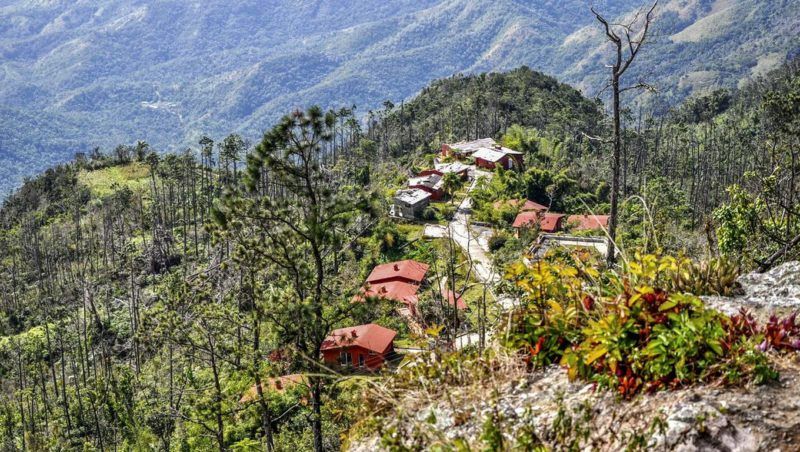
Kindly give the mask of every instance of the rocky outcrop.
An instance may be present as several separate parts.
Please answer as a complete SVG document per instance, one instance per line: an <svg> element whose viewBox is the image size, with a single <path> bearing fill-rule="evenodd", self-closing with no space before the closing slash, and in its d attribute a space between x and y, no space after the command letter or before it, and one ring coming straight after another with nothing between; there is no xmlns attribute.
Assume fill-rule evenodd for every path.
<svg viewBox="0 0 800 452"><path fill-rule="evenodd" d="M461 440L473 445L481 445L488 418L503 433L505 446L512 446L525 434L555 450L571 446L581 450L618 451L631 447L635 450L715 451L800 451L800 353L770 355L773 366L781 373L778 381L763 386L723 387L712 382L678 390L639 396L633 400L623 401L614 393L596 390L592 384L569 381L564 370L556 366L532 373L498 376L497 380L479 387L455 388L440 400L427 400L412 395L399 403L396 415L388 418L385 426L397 429L396 437L409 441L426 438L434 442ZM744 307L763 319L774 311L783 312L800 308L800 263L790 261L764 274L749 274L739 278L745 294L734 297L707 297L706 302L721 310L733 313ZM380 439L373 437L355 443L350 450L365 451L380 450Z"/></svg>
<svg viewBox="0 0 800 452"><path fill-rule="evenodd" d="M721 311L730 314L737 312L741 308L745 308L763 316L775 312L781 313L800 309L800 262L792 261L776 267L765 273L750 273L737 278L745 294L732 297L723 297L717 296L703 297L708 304Z"/></svg>

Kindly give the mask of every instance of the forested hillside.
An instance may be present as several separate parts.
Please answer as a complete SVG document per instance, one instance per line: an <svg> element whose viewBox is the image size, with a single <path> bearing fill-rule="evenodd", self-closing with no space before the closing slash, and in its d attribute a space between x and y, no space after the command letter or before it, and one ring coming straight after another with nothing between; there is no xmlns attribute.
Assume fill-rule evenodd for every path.
<svg viewBox="0 0 800 452"><path fill-rule="evenodd" d="M365 129L354 119L355 112L314 108L286 116L253 147L238 135L201 139L192 152L160 155L144 142L81 155L74 161L46 171L25 184L4 202L0 217L0 438L4 449L336 450L366 434L382 434L385 447L400 447L396 430L383 430L402 391L445 387L503 372L496 357L523 349L529 368L563 360L572 360L576 375L626 396L720 377L727 384L766 382L777 377L764 352L754 349L763 337L753 322L746 334L730 325L739 325L687 295L668 300L667 290L728 294L737 270L750 267L799 233L796 210L799 68L790 64L768 78L733 92L719 92L693 100L665 116L631 121L636 125L625 133L624 197L642 196L623 204L622 246L636 252L688 252L716 256L712 276L699 265L687 275L652 276L646 255L639 267L625 267L626 277L657 288L635 299L664 304L647 306L662 324L653 330L653 340L688 351L681 358L692 365L676 377L672 354L638 357L629 369L645 369L635 376L616 376L611 358L591 367L593 338L615 318L599 306L614 306L615 291L624 286L616 270L607 270L597 299L581 297L594 271L545 260L536 275L513 263L506 282L490 286L473 273L471 257L460 253L452 238L423 239L423 225L386 219L387 199L414 170L431 164L432 154L445 142L491 136L524 153L526 168L520 173L499 170L474 192L476 216L489 206L523 196L566 209L607 210L608 145L586 136L607 136L609 126L595 103L568 86L523 67L508 73L458 76L434 82L411 101L374 111ZM374 322L397 330L396 348L431 351L402 358L413 364L377 374L348 372L323 366L318 357L324 338L334 328ZM358 303L360 286L373 265L399 259L417 259L430 267L438 284L464 284L463 301L471 308L464 314L432 285L419 295L419 325L408 321L390 300L369 298ZM491 246L497 266L517 262L532 240L527 234L512 237L504 218L497 221ZM545 334L533 327L546 308L537 287L583 313ZM502 315L501 298L517 297L525 306L508 326L509 341L483 347L492 328L504 328L508 319ZM448 189L451 201L439 203L432 224L447 224L454 217L453 199L464 199L466 187L458 183ZM798 331L785 321L783 341L768 337L758 350L788 350ZM449 353L457 333L479 331L480 345ZM301 374L302 384L290 385L276 377ZM711 325L700 333L683 331L680 325ZM605 317L593 333L584 322ZM669 259L658 261L663 271L674 271ZM685 334L694 342L676 345ZM666 320L680 314L685 322Z"/></svg>
<svg viewBox="0 0 800 452"><path fill-rule="evenodd" d="M85 0L45 2L6 1L0 7L0 132L0 192L5 193L27 176L100 146L106 153L119 143L142 139L161 151L179 151L205 134L220 135L234 131L254 140L286 110L318 103L327 109L358 106L356 117L361 119L388 99L396 104L411 97L431 81L457 73L509 70L524 64L579 87L586 95L594 95L602 86L605 43L585 1L466 1L462 0L381 2L319 1L237 2L235 8L225 1L136 3ZM735 87L740 82L782 64L797 52L798 5L790 0L771 1L675 0L662 2L651 47L630 77L656 85L662 96L651 102L660 112L686 96L719 87ZM606 0L593 3L608 17L629 17L640 2L629 0Z"/></svg>
<svg viewBox="0 0 800 452"><path fill-rule="evenodd" d="M112 154L88 153L71 163L54 167L23 185L6 200L2 208L0 350L2 357L2 444L5 449L82 448L105 450L117 447L215 449L255 447L266 433L280 450L310 450L314 439L312 426L318 420L326 449L337 448L343 433L354 423L361 389L357 381L321 387L318 379L310 402L303 390L269 393L263 403L239 401L253 384L279 375L311 371L320 339L333 327L376 321L400 330L404 341L419 341L386 300L354 307L350 301L371 264L403 256L434 262L447 251L445 242L419 243L419 230L387 222L383 196L388 184L407 171L391 154L405 147L404 138L420 150L407 155L408 163L424 161L429 140L468 138L479 132L498 136L514 122L537 127L578 147L581 138L559 118L580 118L582 128L596 129L602 120L596 104L554 80L524 68L507 74L440 80L408 106L423 111L434 105L479 120L474 127L450 129L461 117L430 124L393 107L363 131L350 112L309 112L307 117L290 116L254 148L235 134L217 142L204 137L196 152L160 155L144 143L117 146ZM306 130L320 144L311 158L327 170L285 167L291 158L279 152L287 130ZM559 116L545 115L532 100L559 102ZM506 99L501 110L486 109L490 93ZM449 311L431 310L426 316L431 325L441 323ZM320 190L305 191L306 176L312 177ZM324 285L325 293L315 293L316 281ZM310 226L316 222L327 224L324 231ZM314 268L324 271L324 280L317 279ZM312 263L318 250L321 267ZM304 239L316 236L310 249ZM304 209L319 202L315 211Z"/></svg>

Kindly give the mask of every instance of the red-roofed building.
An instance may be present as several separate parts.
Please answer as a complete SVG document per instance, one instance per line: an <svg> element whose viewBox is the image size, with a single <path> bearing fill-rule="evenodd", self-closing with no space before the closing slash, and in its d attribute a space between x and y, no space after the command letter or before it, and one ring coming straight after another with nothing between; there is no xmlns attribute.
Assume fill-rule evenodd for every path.
<svg viewBox="0 0 800 452"><path fill-rule="evenodd" d="M321 350L325 362L329 364L336 364L344 366L350 366L373 370L380 368L389 356L394 352L393 341L397 333L392 330L376 324L366 324L357 326L338 329L331 332L322 343Z"/></svg>
<svg viewBox="0 0 800 452"><path fill-rule="evenodd" d="M429 267L427 264L411 260L405 260L378 265L374 267L360 293L355 297L353 301L362 301L368 297L374 297L401 302L406 305L412 315L416 315L417 294Z"/></svg>
<svg viewBox="0 0 800 452"><path fill-rule="evenodd" d="M493 170L498 166L508 169L516 168L520 170L523 166L523 153L499 145L496 141L491 138L484 138L471 141L464 141L456 143L442 145L441 153L443 157L449 157L460 159L470 157L474 158L475 164L478 167Z"/></svg>
<svg viewBox="0 0 800 452"><path fill-rule="evenodd" d="M609 216L607 215L572 215L567 218L565 226L569 227L574 230L599 230L608 228Z"/></svg>
<svg viewBox="0 0 800 452"><path fill-rule="evenodd" d="M360 293L355 298L356 301L362 301L366 298L371 297L376 297L388 300L392 300L400 302L406 305L412 315L416 315L416 305L419 300L417 294L420 286L418 285L401 281L388 281L388 282L373 284L367 283Z"/></svg>
<svg viewBox="0 0 800 452"><path fill-rule="evenodd" d="M447 301L449 305L454 306L459 310L466 310L467 306L463 299L462 294L457 297L453 291L447 289L443 289L442 294L443 298Z"/></svg>
<svg viewBox="0 0 800 452"><path fill-rule="evenodd" d="M550 213L544 213L537 211L526 211L517 215L513 224L514 228L519 229L525 227L538 227L541 232L552 233L560 231L562 227L563 220L565 216L564 214Z"/></svg>
<svg viewBox="0 0 800 452"><path fill-rule="evenodd" d="M499 146L492 148L482 148L472 154L476 166L484 169L493 170L499 166L507 170L515 168L522 168L523 162L523 153Z"/></svg>
<svg viewBox="0 0 800 452"><path fill-rule="evenodd" d="M424 175L420 174L418 177L410 178L408 182L408 186L409 188L422 190L430 194L433 201L440 200L444 195L444 180L442 175L436 174L428 174Z"/></svg>
<svg viewBox="0 0 800 452"><path fill-rule="evenodd" d="M433 174L444 176L445 174L452 173L459 175L462 180L466 180L469 176L470 167L460 162L452 162L450 163L436 163L434 169L427 169L422 171L417 175L422 176Z"/></svg>
<svg viewBox="0 0 800 452"><path fill-rule="evenodd" d="M520 212L533 211L545 212L549 209L548 207L530 200L524 200L521 207L519 209ZM493 205L494 209L499 209L505 206L518 207L521 200L512 199L510 200L502 201L496 201Z"/></svg>
<svg viewBox="0 0 800 452"><path fill-rule="evenodd" d="M419 285L423 282L429 267L427 264L422 263L412 260L403 260L379 265L375 267L367 278L366 282L372 285L392 281L400 281Z"/></svg>

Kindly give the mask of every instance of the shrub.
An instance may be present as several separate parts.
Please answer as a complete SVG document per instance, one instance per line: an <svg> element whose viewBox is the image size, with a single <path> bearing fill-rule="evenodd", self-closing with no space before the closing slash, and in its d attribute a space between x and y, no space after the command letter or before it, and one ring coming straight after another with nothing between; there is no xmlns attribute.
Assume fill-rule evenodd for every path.
<svg viewBox="0 0 800 452"><path fill-rule="evenodd" d="M724 258L717 258L709 261L695 262L685 259L676 264L672 272L672 280L669 286L670 291L686 292L698 295L716 295L731 296L742 289L736 280L741 272L737 263L732 260Z"/></svg>
<svg viewBox="0 0 800 452"><path fill-rule="evenodd" d="M436 220L436 210L433 208L429 206L424 209L422 213L422 219L427 221L431 221Z"/></svg>
<svg viewBox="0 0 800 452"><path fill-rule="evenodd" d="M740 290L740 286L736 280L740 272L738 264L728 258L716 258L709 261L694 261L686 257L659 256L653 255L637 255L632 262L628 262L627 274L635 284L661 287L670 292L690 293L696 295L721 295L730 296Z"/></svg>
<svg viewBox="0 0 800 452"><path fill-rule="evenodd" d="M716 379L729 383L749 382L762 383L776 378L763 351L770 349L800 349L800 329L793 315L783 320L775 318L761 329L746 312L732 318L708 308L693 294L664 290L680 286L675 283L676 273L691 267L683 259L638 256L621 274L558 261L540 261L530 268L522 264L513 265L507 274L524 293L523 308L514 313L507 345L523 352L530 367L559 363L567 367L570 378L580 378L595 382L601 387L617 390L625 398L644 390L651 391Z"/></svg>
<svg viewBox="0 0 800 452"><path fill-rule="evenodd" d="M489 250L492 252L496 252L504 246L508 240L508 234L503 232L496 232L489 238L488 243Z"/></svg>
<svg viewBox="0 0 800 452"><path fill-rule="evenodd" d="M444 220L449 221L451 221L454 217L456 209L456 207L452 205L448 204L445 204L441 206L440 210L441 216Z"/></svg>

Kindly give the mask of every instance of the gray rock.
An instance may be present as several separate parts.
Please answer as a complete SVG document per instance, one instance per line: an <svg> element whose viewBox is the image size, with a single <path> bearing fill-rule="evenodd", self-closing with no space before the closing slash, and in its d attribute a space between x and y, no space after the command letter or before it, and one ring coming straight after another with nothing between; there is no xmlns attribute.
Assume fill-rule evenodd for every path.
<svg viewBox="0 0 800 452"><path fill-rule="evenodd" d="M763 310L763 314L773 311L782 311L800 309L800 262L792 261L780 265L765 273L758 273L754 272L740 276L738 280L745 294L732 297L710 296L702 297L707 304L729 315L733 315L741 308L746 308L750 310Z"/></svg>
<svg viewBox="0 0 800 452"><path fill-rule="evenodd" d="M757 440L748 429L739 427L731 421L717 409L705 402L690 402L686 404L679 404L672 412L668 414L666 430L663 434L656 434L651 439L649 447L659 450L670 450L688 452L707 451L742 452L754 452L759 449Z"/></svg>

